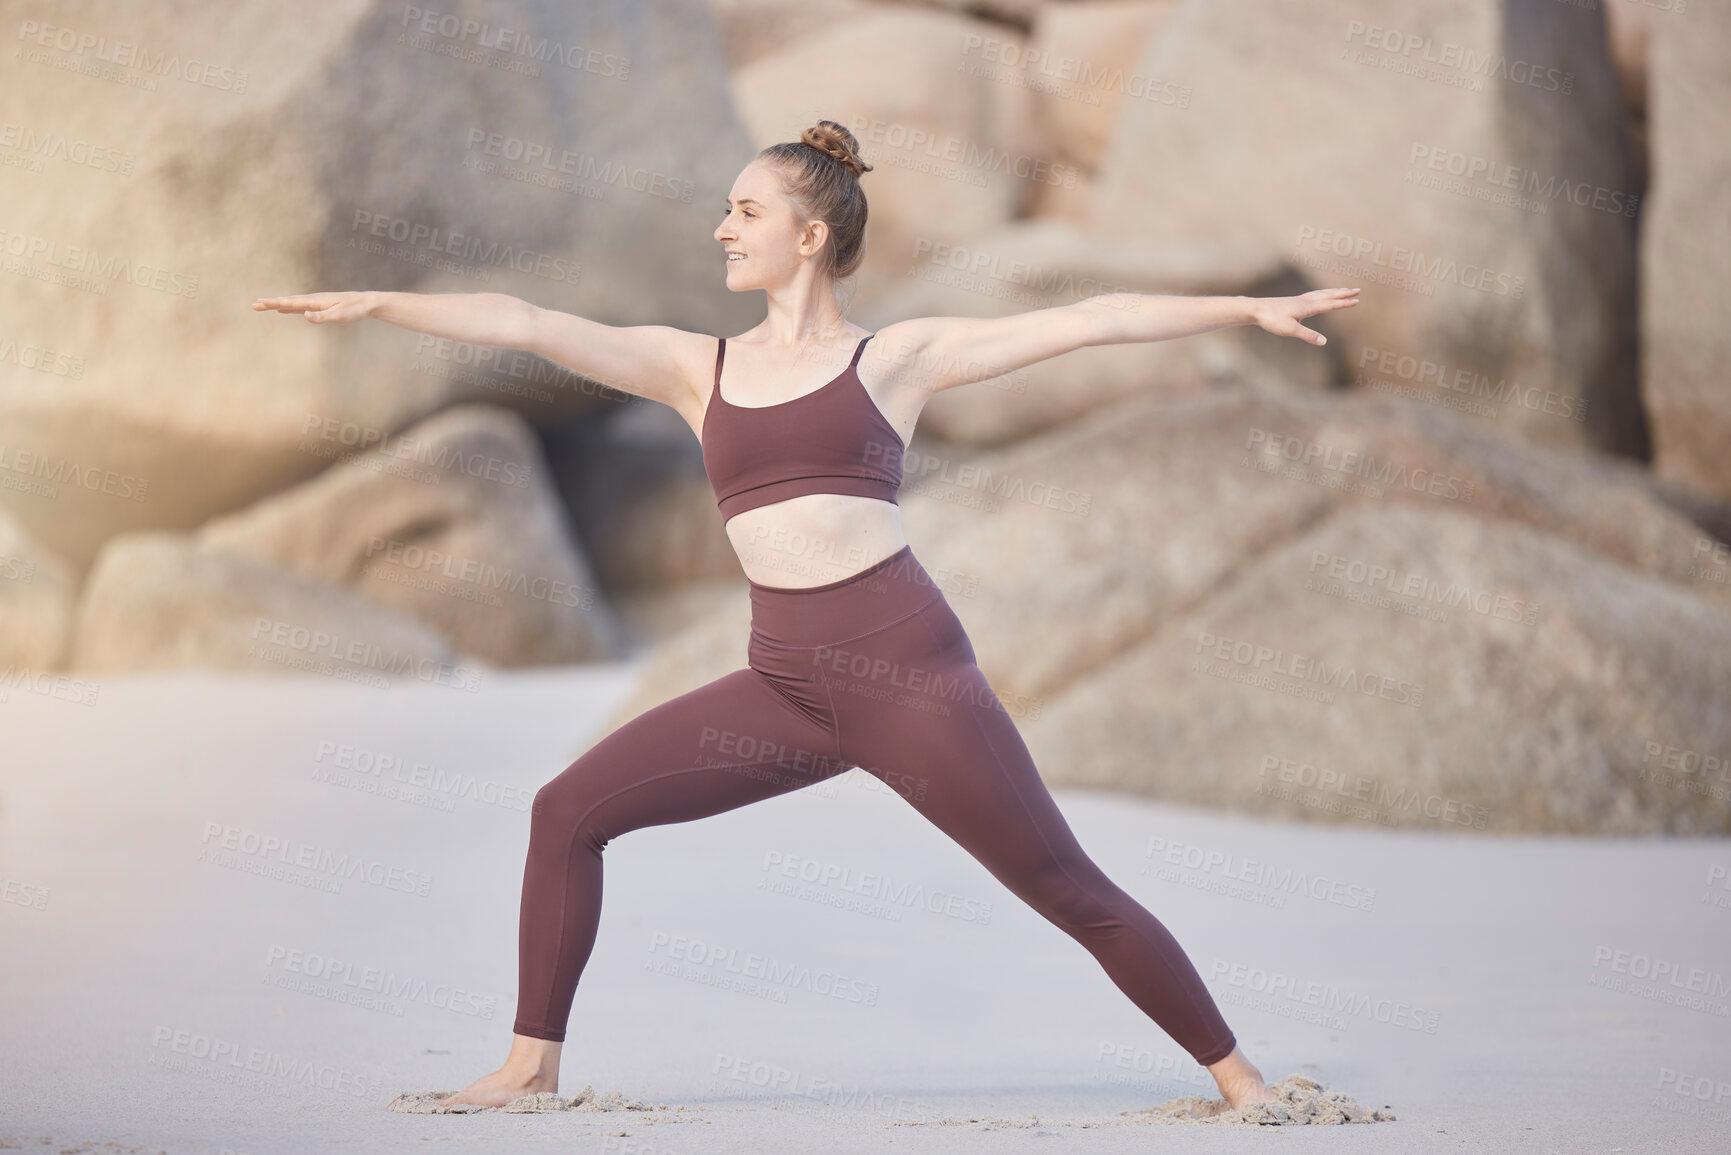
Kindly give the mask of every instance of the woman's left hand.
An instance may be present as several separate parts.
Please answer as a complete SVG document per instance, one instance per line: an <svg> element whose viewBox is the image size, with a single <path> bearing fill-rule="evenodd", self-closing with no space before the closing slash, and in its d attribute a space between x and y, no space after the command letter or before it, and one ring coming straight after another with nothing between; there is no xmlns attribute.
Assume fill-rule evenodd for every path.
<svg viewBox="0 0 1731 1155"><path fill-rule="evenodd" d="M1298 337L1318 346L1326 344L1325 336L1299 323L1303 318L1357 305L1359 287L1318 289L1293 297L1251 298L1253 319L1260 327L1276 335Z"/></svg>

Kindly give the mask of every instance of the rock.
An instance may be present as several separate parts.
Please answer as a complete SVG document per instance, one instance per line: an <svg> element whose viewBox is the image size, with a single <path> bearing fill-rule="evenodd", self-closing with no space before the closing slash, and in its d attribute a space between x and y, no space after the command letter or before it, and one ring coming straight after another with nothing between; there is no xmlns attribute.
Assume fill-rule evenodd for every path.
<svg viewBox="0 0 1731 1155"><path fill-rule="evenodd" d="M1048 783L1133 790L1161 799L1338 821L1514 832L1702 835L1731 833L1731 778L1724 766L1702 774L1702 758L1731 750L1731 723L1720 688L1731 685L1731 615L1682 588L1528 526L1477 518L1456 511L1402 507L1344 510L1309 533L1267 551L1148 639L1067 686L1023 732ZM1694 752L1695 774L1666 771L1667 750Z"/></svg>
<svg viewBox="0 0 1731 1155"><path fill-rule="evenodd" d="M781 51L808 34L827 30L875 10L875 5L864 0L707 0L723 40L729 69L739 69L763 57Z"/></svg>
<svg viewBox="0 0 1731 1155"><path fill-rule="evenodd" d="M1641 290L1642 390L1653 427L1654 466L1658 476L1723 500L1731 499L1731 388L1726 376L1731 360L1731 306L1725 290L1726 269L1731 268L1731 222L1725 211L1725 189L1731 185L1731 73L1725 65L1731 50L1731 10L1721 4L1691 6L1685 16L1666 11L1654 14L1649 118L1653 179L1641 244Z"/></svg>
<svg viewBox="0 0 1731 1155"><path fill-rule="evenodd" d="M1404 390L1435 399L1461 387L1550 399L1548 407L1498 404L1495 424L1524 441L1566 447L1594 446L1637 458L1647 453L1645 419L1636 390L1635 236L1638 183L1602 17L1567 5L1419 0L1391 12L1369 12L1353 0L1200 0L1183 8L1138 58L1138 74L1191 92L1188 108L1148 100L1125 103L1100 173L1090 225L1112 240L1245 239L1292 263L1315 287L1363 286L1362 305L1334 316L1343 356L1360 387Z"/></svg>
<svg viewBox="0 0 1731 1155"><path fill-rule="evenodd" d="M946 591L972 635L982 667L1014 709L1031 716L1041 699L1153 629L1267 548L1304 530L1338 505L1407 503L1520 523L1693 590L1721 607L1731 607L1731 587L1697 580L1706 534L1655 497L1647 473L1630 463L1515 443L1435 409L1373 396L1219 395L1165 404L1152 397L1129 399L1015 447L965 463L920 461L902 491L905 533L924 563L955 575ZM1262 471L1268 465L1295 471L1308 458L1308 475L1280 476Z"/></svg>
<svg viewBox="0 0 1731 1155"><path fill-rule="evenodd" d="M1628 117L1629 132L1637 168L1637 181L1643 188L1648 184L1649 175L1647 116L1651 36L1655 15L1662 19L1676 19L1677 11L1655 13L1653 8L1641 4L1624 3L1603 5L1609 50ZM1592 18L1592 9L1583 9L1584 18Z"/></svg>
<svg viewBox="0 0 1731 1155"><path fill-rule="evenodd" d="M54 670L63 667L69 640L76 594L72 568L63 559L30 537L12 516L0 508L0 667Z"/></svg>
<svg viewBox="0 0 1731 1155"><path fill-rule="evenodd" d="M740 564L728 538L703 463L701 447L690 426L669 406L653 405L626 409L601 419L586 414L542 431L556 482L579 539L587 546L598 580L614 600L659 591L691 582L740 578Z"/></svg>
<svg viewBox="0 0 1731 1155"><path fill-rule="evenodd" d="M874 328L910 316L1002 316L1070 304L1104 293L1124 292L1202 295L1276 295L1300 291L1305 287L1266 254L1201 243L1158 246L1108 243L1069 221L1037 218L1010 222L964 245L935 250L909 268L899 290L861 307L861 323ZM1347 373L1329 348L1320 349L1246 324L1175 340L1085 346L999 376L935 394L921 412L920 431L958 445L999 445L1032 435L1131 394L1153 393L1169 400L1203 391L1219 381L1278 381L1300 390L1321 390Z"/></svg>
<svg viewBox="0 0 1731 1155"><path fill-rule="evenodd" d="M1100 165L1122 106L1126 99L1161 102L1175 113L1188 103L1188 94L1148 85L1135 69L1147 42L1167 25L1178 7L1178 0L1087 0L1083 2L1044 4L1038 11L1028 47L1039 73L1052 82L1036 88L1035 116L1052 155L1092 176Z"/></svg>
<svg viewBox="0 0 1731 1155"><path fill-rule="evenodd" d="M363 453L342 458L316 478L211 522L196 534L201 547L257 557L312 580L343 586L367 600L430 626L461 649L502 667L602 660L615 655L618 638L607 602L568 531L534 432L520 415L488 405L464 405L442 411ZM339 440L310 439L320 448L341 449Z"/></svg>
<svg viewBox="0 0 1731 1155"><path fill-rule="evenodd" d="M297 10L193 1L166 11L139 5L97 17L77 10L22 21L13 40L19 58L0 80L0 100L39 167L0 166L6 246L26 250L0 285L6 335L79 359L82 375L29 374L0 398L0 472L27 453L47 472L110 475L140 499L64 481L55 500L7 487L0 497L35 536L82 569L108 536L140 527L187 529L315 474L324 463L295 449L307 423L331 419L390 434L451 403L478 398L518 408L537 421L621 400L598 384L523 353L474 369L484 350L441 342L382 323L321 327L248 308L254 297L340 289L501 292L613 324L661 323L714 332L744 305L727 300L710 211L753 149L730 115L718 36L702 0L641 6L629 0L507 0L467 14L485 28L464 30L451 11L371 0ZM189 74L150 72L146 63L103 63L128 45L188 66ZM112 69L122 84L87 75L78 68Z"/></svg>
<svg viewBox="0 0 1731 1155"><path fill-rule="evenodd" d="M861 178L870 206L865 255L856 275L859 299L874 299L892 286L922 249L938 242L961 243L1015 216L1035 175L1050 175L1049 158L1037 155L1029 91L1018 83L1019 70L982 57L1020 48L1024 38L1010 29L942 11L893 4L860 18L803 36L784 50L755 60L732 75L733 102L756 147L795 139L819 119L831 119L848 127L860 141L862 157L874 167Z"/></svg>
<svg viewBox="0 0 1731 1155"><path fill-rule="evenodd" d="M912 469L900 495L906 536L970 633L980 665L1017 722L1037 719L1052 698L1203 601L1263 553L1302 534L1343 508L1409 506L1502 522L1563 539L1582 551L1648 574L1724 611L1731 608L1731 586L1700 575L1712 562L1713 539L1661 501L1644 471L1630 463L1516 443L1433 408L1371 396L1223 394L1179 402L1130 398L1007 450ZM640 691L620 707L618 722L744 664L750 606L743 604L661 647L647 661ZM1284 476L1264 472L1263 464L1296 469L1286 455L1310 459L1308 475Z"/></svg>
<svg viewBox="0 0 1731 1155"><path fill-rule="evenodd" d="M282 673L316 673L373 687L401 679L472 690L478 686L483 667L457 652L429 628L337 587L311 580L254 557L202 548L188 535L150 532L122 535L105 546L91 569L78 609L73 642L73 668L83 672L124 672L195 667Z"/></svg>

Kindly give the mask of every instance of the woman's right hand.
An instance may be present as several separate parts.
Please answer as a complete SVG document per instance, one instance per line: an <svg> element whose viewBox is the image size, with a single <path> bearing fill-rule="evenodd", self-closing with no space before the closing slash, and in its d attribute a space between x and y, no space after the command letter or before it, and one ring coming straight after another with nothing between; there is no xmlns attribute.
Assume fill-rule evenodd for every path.
<svg viewBox="0 0 1731 1155"><path fill-rule="evenodd" d="M251 307L256 311L274 311L304 314L307 321L314 323L348 323L365 319L370 315L375 298L373 293L364 291L318 293L257 299Z"/></svg>

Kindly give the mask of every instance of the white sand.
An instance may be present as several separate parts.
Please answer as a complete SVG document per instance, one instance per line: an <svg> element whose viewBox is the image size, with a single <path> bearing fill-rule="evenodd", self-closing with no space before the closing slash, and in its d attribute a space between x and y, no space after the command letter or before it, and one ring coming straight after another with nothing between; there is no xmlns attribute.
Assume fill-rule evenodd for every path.
<svg viewBox="0 0 1731 1155"><path fill-rule="evenodd" d="M1264 1151L1270 1141L1369 1151L1723 1151L1731 1100L1725 996L1637 982L1612 959L1665 961L1688 983L1722 983L1731 965L1731 912L1706 880L1731 858L1728 842L1459 837L1430 832L1272 824L1099 792L1057 792L1080 840L1106 871L1159 915L1191 953L1250 1055L1270 1078L1296 1073L1397 1118L1374 1126L1267 1126L1240 1119L1180 1127L1161 1104L1213 1095L1213 1084L1115 988L1083 950L1027 909L897 797L855 784L803 792L707 820L630 832L610 844L599 943L578 992L565 1059L559 1109L424 1114L386 1109L396 1096L465 1085L504 1058L514 1006L518 891L531 792L566 765L624 686L617 669L498 676L479 695L419 684L381 692L328 681L225 676L103 680L95 708L14 689L0 713L0 1147L25 1151L303 1152L492 1151L688 1155L729 1151L916 1152L1075 1150ZM1279 906L1232 894L1219 869L1180 883L1142 872L1153 836L1377 891L1371 910L1292 893ZM801 870L847 869L847 885L800 882ZM443 796L434 774L473 786L475 798ZM319 779L347 761L364 790ZM276 855L246 854L251 838L282 840ZM348 861L361 872L333 883L329 865ZM897 900L917 883L930 904Z"/></svg>

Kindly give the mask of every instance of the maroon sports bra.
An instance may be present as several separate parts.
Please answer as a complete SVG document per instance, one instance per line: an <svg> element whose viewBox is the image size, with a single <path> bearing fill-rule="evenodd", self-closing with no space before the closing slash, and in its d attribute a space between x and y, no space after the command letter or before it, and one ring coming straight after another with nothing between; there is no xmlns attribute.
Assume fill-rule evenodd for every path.
<svg viewBox="0 0 1731 1155"><path fill-rule="evenodd" d="M704 463L724 521L744 511L802 495L826 493L877 498L894 503L903 478L903 441L860 381L856 368L869 335L860 341L846 370L817 390L774 405L741 407L727 403L719 388L726 338L719 339L713 392L702 423L701 442Z"/></svg>

